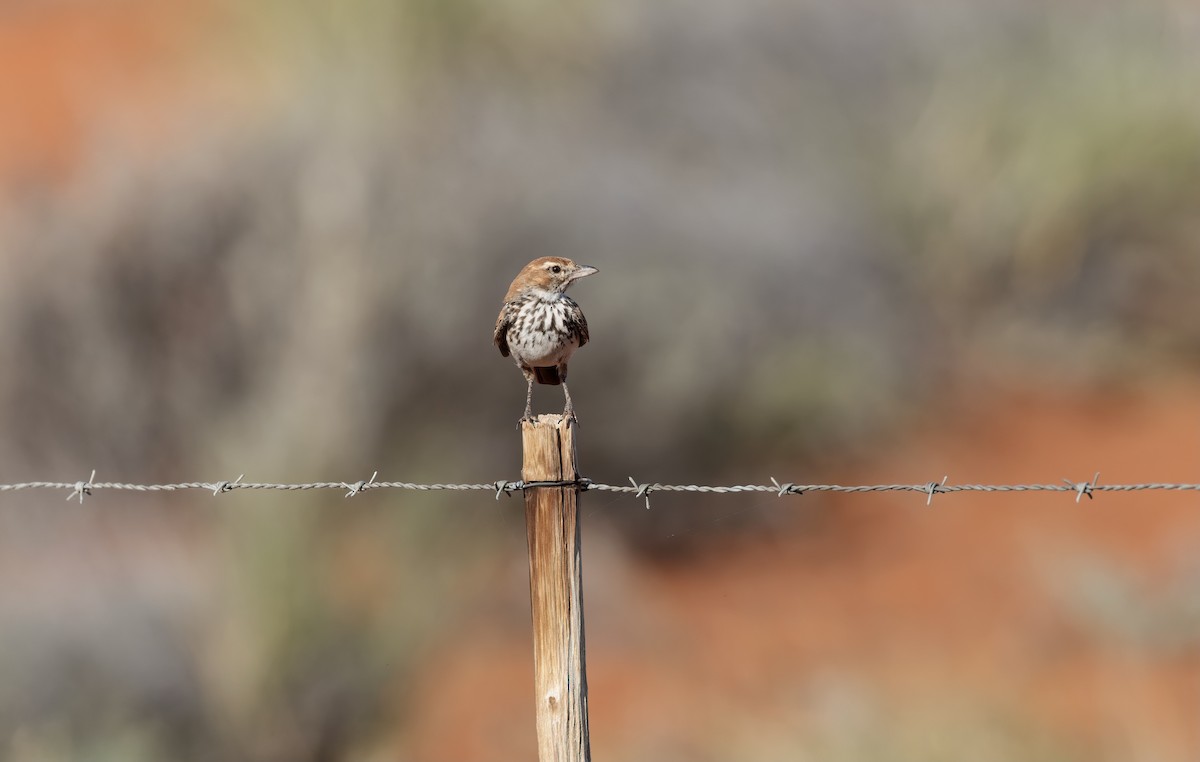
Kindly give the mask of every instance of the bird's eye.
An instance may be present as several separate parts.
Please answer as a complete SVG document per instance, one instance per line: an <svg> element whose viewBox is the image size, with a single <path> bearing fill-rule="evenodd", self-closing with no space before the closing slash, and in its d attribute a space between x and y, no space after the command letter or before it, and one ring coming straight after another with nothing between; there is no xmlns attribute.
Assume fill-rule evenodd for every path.
<svg viewBox="0 0 1200 762"><path fill-rule="evenodd" d="M550 268L553 273L560 273L562 269L559 265L554 265Z"/></svg>

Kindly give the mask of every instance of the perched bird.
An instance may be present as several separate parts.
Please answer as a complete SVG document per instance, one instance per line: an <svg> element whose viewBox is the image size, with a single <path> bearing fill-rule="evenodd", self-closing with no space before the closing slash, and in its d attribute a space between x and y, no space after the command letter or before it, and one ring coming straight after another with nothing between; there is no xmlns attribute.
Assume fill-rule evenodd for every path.
<svg viewBox="0 0 1200 762"><path fill-rule="evenodd" d="M589 342L587 322L578 304L564 293L575 280L598 272L597 268L577 264L568 259L559 257L541 257L524 266L510 286L496 322L493 339L502 356L512 356L528 382L526 404L522 420L532 420L531 402L534 382L550 385L562 384L566 402L563 416L574 419L574 409L566 383L569 360L575 350Z"/></svg>

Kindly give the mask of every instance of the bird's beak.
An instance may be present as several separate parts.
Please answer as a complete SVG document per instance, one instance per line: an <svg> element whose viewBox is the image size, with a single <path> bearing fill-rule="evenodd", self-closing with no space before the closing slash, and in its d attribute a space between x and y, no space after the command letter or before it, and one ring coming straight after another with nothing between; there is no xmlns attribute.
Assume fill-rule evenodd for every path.
<svg viewBox="0 0 1200 762"><path fill-rule="evenodd" d="M578 266L576 270L569 277L568 282L572 282L579 279L598 272L597 268L589 266Z"/></svg>

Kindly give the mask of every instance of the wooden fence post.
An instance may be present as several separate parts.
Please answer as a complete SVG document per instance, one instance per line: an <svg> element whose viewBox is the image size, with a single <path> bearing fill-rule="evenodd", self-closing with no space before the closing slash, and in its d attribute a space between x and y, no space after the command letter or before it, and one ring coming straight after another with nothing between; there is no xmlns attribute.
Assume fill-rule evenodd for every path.
<svg viewBox="0 0 1200 762"><path fill-rule="evenodd" d="M528 539L533 632L537 736L540 762L586 762L590 761L584 633L578 488L572 487L534 487L525 490L525 509ZM522 422L523 463L522 478L525 482L575 480L578 476L573 435L575 428L560 415L540 415L535 422Z"/></svg>

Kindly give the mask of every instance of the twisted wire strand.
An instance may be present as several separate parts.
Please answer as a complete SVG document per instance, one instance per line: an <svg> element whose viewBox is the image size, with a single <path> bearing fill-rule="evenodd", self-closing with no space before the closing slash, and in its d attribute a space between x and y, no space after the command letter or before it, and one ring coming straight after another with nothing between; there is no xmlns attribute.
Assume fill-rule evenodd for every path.
<svg viewBox="0 0 1200 762"><path fill-rule="evenodd" d="M152 484L109 482L66 482L32 481L19 483L0 484L0 492L43 489L52 490L75 490L82 483L88 491L103 490L149 492L165 492L189 490L203 490L210 491L222 487L222 491L245 490L281 490L286 491L336 489L349 489L356 483L342 482L277 483L231 482L191 482ZM476 484L425 484L401 482L369 482L362 485L359 491L370 489L393 489L426 491L449 490L476 490L495 491L496 483Z"/></svg>
<svg viewBox="0 0 1200 762"><path fill-rule="evenodd" d="M928 503L936 495L970 492L996 493L1017 492L1058 492L1075 493L1077 502L1084 496L1092 498L1096 492L1199 491L1200 484L1155 482L1126 484L1098 484L1098 475L1085 483L1064 479L1058 484L947 484L945 480L920 484L889 484L857 485L780 483L773 479L771 484L726 485L664 484L656 482L638 482L631 477L628 485L597 483L585 478L575 480L530 482L502 480L484 483L435 483L431 484L391 481L375 481L375 473L370 479L353 482L318 482L294 483L244 482L241 476L232 481L147 484L119 482L96 482L94 472L88 481L64 482L40 481L0 484L0 493L29 490L68 490L68 499L82 498L97 491L170 492L190 490L205 490L217 495L236 490L278 490L282 491L347 490L346 498L368 490L385 489L420 491L485 491L495 493L496 497L535 488L575 488L580 490L630 494L648 501L651 494L657 492L726 494L749 493L773 493L779 496L821 492L844 493L914 492L926 495Z"/></svg>

